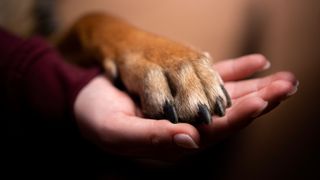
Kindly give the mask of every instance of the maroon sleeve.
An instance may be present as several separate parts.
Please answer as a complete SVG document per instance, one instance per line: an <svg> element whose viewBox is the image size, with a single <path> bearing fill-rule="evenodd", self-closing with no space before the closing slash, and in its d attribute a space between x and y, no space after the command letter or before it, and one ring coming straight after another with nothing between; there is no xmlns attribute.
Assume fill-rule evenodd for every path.
<svg viewBox="0 0 320 180"><path fill-rule="evenodd" d="M14 116L19 115L26 118L30 115L30 117L45 120L55 120L66 119L66 117L72 117L73 113L73 104L78 93L87 83L99 73L98 68L82 69L66 63L60 55L47 43L42 39L37 37L26 40L19 38L0 29L0 82L2 85L0 98L1 102L1 106ZM11 120L10 113L7 119ZM33 121L26 119L24 121Z"/></svg>
<svg viewBox="0 0 320 180"><path fill-rule="evenodd" d="M100 73L100 68L82 69L66 63L56 50L50 46L47 42L40 38L22 39L0 29L0 123L1 121L0 131L5 134L5 140L1 142L4 157L1 158L1 163L8 169L16 173L9 173L10 177L14 175L26 177L26 173L20 172L27 172L32 175L48 174L52 175L66 172L70 173L73 168L73 174L77 174L80 172L87 172L92 164L96 164L93 157L98 152L93 144L82 137L73 119L73 105L76 97L79 92L86 84Z"/></svg>

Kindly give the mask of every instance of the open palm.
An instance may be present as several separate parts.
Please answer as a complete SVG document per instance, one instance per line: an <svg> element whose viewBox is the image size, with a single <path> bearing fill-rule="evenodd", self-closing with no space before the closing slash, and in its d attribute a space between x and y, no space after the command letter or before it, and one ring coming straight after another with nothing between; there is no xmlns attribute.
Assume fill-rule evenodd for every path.
<svg viewBox="0 0 320 180"><path fill-rule="evenodd" d="M231 60L226 60L215 64L214 68L218 71L225 82L225 86L231 97L233 105L227 111L225 117L213 117L213 122L209 125L201 125L197 127L184 123L173 124L166 120L155 120L142 118L140 111L128 95L114 87L105 77L101 76L97 77L88 84L78 95L75 105L75 113L79 127L85 137L94 142L102 148L109 152L122 155L157 158L157 159L174 157L178 155L195 151L215 142L243 128L253 120L259 116L275 108L280 102L288 97L296 91L297 82L294 76L288 72L280 72L266 77L247 80L240 80L249 76L258 71L264 70L268 66L268 62L262 55L250 55Z"/></svg>

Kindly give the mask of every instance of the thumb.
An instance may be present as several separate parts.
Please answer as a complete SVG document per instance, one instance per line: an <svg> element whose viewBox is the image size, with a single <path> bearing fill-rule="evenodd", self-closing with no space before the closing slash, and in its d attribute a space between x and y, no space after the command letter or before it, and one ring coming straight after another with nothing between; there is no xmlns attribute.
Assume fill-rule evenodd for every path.
<svg viewBox="0 0 320 180"><path fill-rule="evenodd" d="M160 153L164 150L169 151L178 151L182 149L196 149L199 147L200 137L199 133L195 127L189 124L183 123L173 124L167 120L159 120L145 119L133 116L123 115L119 115L106 125L103 131L103 137L104 145L105 149L118 153L125 155L139 155L148 156L148 154L154 154L154 151L159 151L156 153Z"/></svg>

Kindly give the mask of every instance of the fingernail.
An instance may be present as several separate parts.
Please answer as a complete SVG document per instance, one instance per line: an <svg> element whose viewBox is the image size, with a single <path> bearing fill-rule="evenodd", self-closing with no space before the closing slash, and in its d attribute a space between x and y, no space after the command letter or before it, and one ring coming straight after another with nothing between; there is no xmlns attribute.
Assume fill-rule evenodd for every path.
<svg viewBox="0 0 320 180"><path fill-rule="evenodd" d="M199 148L199 147L189 135L185 134L176 134L175 136L174 134L173 140L175 144L181 147L189 149L195 149Z"/></svg>
<svg viewBox="0 0 320 180"><path fill-rule="evenodd" d="M287 97L289 97L296 93L298 89L296 86L287 94Z"/></svg>
<svg viewBox="0 0 320 180"><path fill-rule="evenodd" d="M287 94L287 97L291 96L297 92L299 84L299 82L298 80L295 84L294 88Z"/></svg>
<svg viewBox="0 0 320 180"><path fill-rule="evenodd" d="M270 68L271 66L271 64L268 60L267 62L262 68L262 70L266 70Z"/></svg>
<svg viewBox="0 0 320 180"><path fill-rule="evenodd" d="M259 116L266 108L268 106L268 102L264 102L266 103L258 110L254 113L252 117L255 118Z"/></svg>

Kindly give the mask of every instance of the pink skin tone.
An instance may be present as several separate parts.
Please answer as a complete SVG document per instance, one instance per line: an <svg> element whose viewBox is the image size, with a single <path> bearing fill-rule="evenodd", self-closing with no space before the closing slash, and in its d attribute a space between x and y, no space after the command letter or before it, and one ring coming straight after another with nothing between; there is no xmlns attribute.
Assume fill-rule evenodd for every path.
<svg viewBox="0 0 320 180"><path fill-rule="evenodd" d="M224 117L213 117L213 122L209 125L201 125L196 127L189 124L183 123L173 124L166 120L156 120L146 119L142 117L140 111L128 95L114 87L107 78L103 76L99 76L95 78L86 86L82 90L79 94L74 105L75 114L79 128L85 137L92 141L105 150L110 153L135 157L140 157L170 160L204 149L207 145L211 145L247 126L251 122L258 117L269 112L277 106L280 102L285 100L297 91L298 82L292 73L288 72L280 72L264 77L247 80L241 80L256 72L266 70L270 65L267 59L261 55L254 54L230 60L226 60L215 64L213 68L219 72L232 99L232 107L228 108Z"/></svg>

